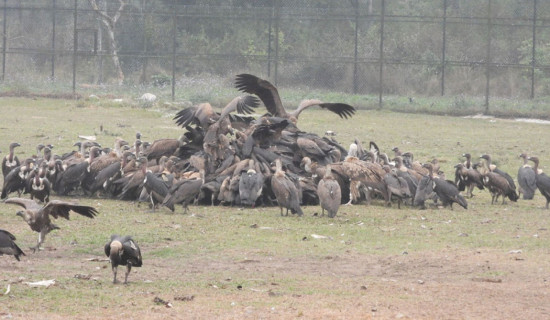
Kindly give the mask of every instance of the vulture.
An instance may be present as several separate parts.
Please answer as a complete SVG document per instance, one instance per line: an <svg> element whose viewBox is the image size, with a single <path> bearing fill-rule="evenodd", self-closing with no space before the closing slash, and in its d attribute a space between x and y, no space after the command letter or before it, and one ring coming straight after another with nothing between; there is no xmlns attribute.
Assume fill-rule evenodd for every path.
<svg viewBox="0 0 550 320"><path fill-rule="evenodd" d="M322 209L322 216L324 216L324 211L327 210L329 218L334 218L338 211L342 198L340 185L338 183L331 175L331 166L329 163L326 167L324 176L319 182L317 186L317 192L319 199L320 205Z"/></svg>
<svg viewBox="0 0 550 320"><path fill-rule="evenodd" d="M202 185L204 184L204 176L205 172L201 169L199 172L201 178L185 179L185 178L178 181L175 181L168 191L168 193L163 200L162 205L166 206L173 212L175 211L174 204L182 204L184 208L184 213L188 213L188 205L200 194Z"/></svg>
<svg viewBox="0 0 550 320"><path fill-rule="evenodd" d="M36 246L30 249L34 251L39 250L41 245L44 241L46 235L53 230L61 228L51 222L50 215L54 218L62 217L69 220L69 213L72 211L89 218L94 218L98 213L96 209L90 206L80 205L74 203L57 200L52 200L43 206L37 203L33 200L20 198L10 198L5 201L5 203L18 205L26 209L17 212L17 215L22 217L25 220L32 230L39 233L38 242Z"/></svg>
<svg viewBox="0 0 550 320"><path fill-rule="evenodd" d="M475 169L471 167L467 168L463 163L460 163L455 166L455 183L460 191L466 191L467 196L472 199L473 195L473 189L476 187L481 190L484 189L482 177L480 173Z"/></svg>
<svg viewBox="0 0 550 320"><path fill-rule="evenodd" d="M159 139L154 141L149 147L144 155L146 156L148 160L155 160L158 165L160 160L163 156L168 157L173 155L179 147L183 145L184 140L185 136L182 135L179 139Z"/></svg>
<svg viewBox="0 0 550 320"><path fill-rule="evenodd" d="M412 195L407 182L404 178L398 176L397 169L393 169L387 165L382 166L386 172L386 173L383 179L387 186L390 200L393 194L398 200L398 208L400 209L403 199L411 198Z"/></svg>
<svg viewBox="0 0 550 320"><path fill-rule="evenodd" d="M465 209L467 209L467 203L464 197L460 194L458 189L454 183L450 181L439 178L433 178L433 163L427 163L423 165L429 172L429 176L433 183L433 190L441 201L444 206L450 205L452 210L452 204L456 202Z"/></svg>
<svg viewBox="0 0 550 320"><path fill-rule="evenodd" d="M33 199L35 198L42 202L49 202L49 200L51 189L51 184L49 180L46 176L48 168L48 166L44 161L39 169L37 166L34 170L34 177L32 177L30 189L30 198Z"/></svg>
<svg viewBox="0 0 550 320"><path fill-rule="evenodd" d="M151 203L153 212L158 204L162 203L168 192L172 184L174 179L173 175L167 172L163 172L159 174L147 171L143 183L143 187L142 194L145 192L147 195L148 199Z"/></svg>
<svg viewBox="0 0 550 320"><path fill-rule="evenodd" d="M112 267L113 277L113 284L117 282L117 269L119 265L126 265L127 269L125 276L124 284L127 284L129 274L132 267L142 267L142 258L140 249L136 242L132 238L131 236L124 236L112 235L110 241L106 244L104 249L106 256L108 256Z"/></svg>
<svg viewBox="0 0 550 320"><path fill-rule="evenodd" d="M300 202L299 197L298 190L295 184L287 175L282 168L282 162L278 157L275 161L276 169L274 173L271 178L271 189L275 196L279 206L280 210L281 216L283 216L283 207L286 208L286 215L288 216L289 209L293 214L303 215L303 212L300 206Z"/></svg>
<svg viewBox="0 0 550 320"><path fill-rule="evenodd" d="M0 229L0 255L13 255L19 262L20 260L20 256L25 254L17 245L15 242L16 238L14 235L9 232L5 230Z"/></svg>
<svg viewBox="0 0 550 320"><path fill-rule="evenodd" d="M538 157L536 157L532 156L527 159L531 161L535 164L534 165L533 169L536 175L536 184L538 188L541 193L546 199L546 203L545 208L549 210L550 196L550 177L549 177L544 173L539 170L539 161Z"/></svg>
<svg viewBox="0 0 550 320"><path fill-rule="evenodd" d="M295 125L301 112L306 109L313 106L318 106L338 114L342 118L347 118L352 116L355 112L355 108L347 104L341 103L324 103L319 100L313 99L307 100L303 100L300 104L297 109L290 113L285 110L276 87L268 81L249 74L240 74L236 76L235 85L239 91L257 95L264 104L270 114L276 117L288 119Z"/></svg>
<svg viewBox="0 0 550 320"><path fill-rule="evenodd" d="M256 169L251 168L246 171L247 172L242 172L239 182L239 192L241 204L246 206L250 206L254 207L257 199L261 196L263 188L264 182L264 177L262 173L255 170Z"/></svg>
<svg viewBox="0 0 550 320"><path fill-rule="evenodd" d="M532 200L535 192L537 188L536 181L536 174L532 167L528 163L528 157L526 153L523 153L518 156L523 159L523 165L519 167L518 172L517 178L519 186L518 191L519 194L523 194L523 200Z"/></svg>
<svg viewBox="0 0 550 320"><path fill-rule="evenodd" d="M4 179L5 179L9 172L16 167L20 166L20 162L17 156L15 156L14 151L15 148L20 146L20 144L16 142L14 142L10 144L9 149L9 153L3 158L2 163L2 171Z"/></svg>
<svg viewBox="0 0 550 320"><path fill-rule="evenodd" d="M486 154L479 158L485 159L483 170L483 181L484 185L488 188L492 195L492 200L491 204L497 201L499 196L502 196L502 203L505 204L505 197L507 197L512 201L516 202L519 198L516 192L516 187L514 182L511 176L501 170L497 168L493 165L491 160L491 156Z"/></svg>
<svg viewBox="0 0 550 320"><path fill-rule="evenodd" d="M3 199L7 198L8 194L16 191L20 195L27 186L27 179L34 167L35 163L34 159L29 158L24 161L24 163L19 166L12 169L4 179L2 191L0 198Z"/></svg>

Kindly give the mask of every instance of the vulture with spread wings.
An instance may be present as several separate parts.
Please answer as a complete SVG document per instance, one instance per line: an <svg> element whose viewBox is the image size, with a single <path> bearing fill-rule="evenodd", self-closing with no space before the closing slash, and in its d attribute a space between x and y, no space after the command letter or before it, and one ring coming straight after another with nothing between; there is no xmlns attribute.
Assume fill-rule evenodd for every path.
<svg viewBox="0 0 550 320"><path fill-rule="evenodd" d="M303 100L300 104L297 109L290 113L286 111L281 101L277 88L267 80L262 79L250 74L240 74L236 76L235 85L238 90L243 92L257 95L264 104L269 112L274 116L288 119L295 124L301 112L306 109L313 106L318 106L338 114L342 118L347 118L352 116L356 111L354 107L343 103L325 103L316 99Z"/></svg>
<svg viewBox="0 0 550 320"><path fill-rule="evenodd" d="M54 218L62 217L69 220L69 213L72 211L89 218L93 218L98 212L94 207L76 204L74 203L57 200L52 200L45 205L42 206L33 200L20 198L10 198L5 201L5 203L18 205L24 208L24 210L18 211L17 215L22 217L29 225L32 230L39 233L38 242L36 246L31 248L33 252L39 249L44 240L46 235L53 230L61 228L51 222L50 215Z"/></svg>

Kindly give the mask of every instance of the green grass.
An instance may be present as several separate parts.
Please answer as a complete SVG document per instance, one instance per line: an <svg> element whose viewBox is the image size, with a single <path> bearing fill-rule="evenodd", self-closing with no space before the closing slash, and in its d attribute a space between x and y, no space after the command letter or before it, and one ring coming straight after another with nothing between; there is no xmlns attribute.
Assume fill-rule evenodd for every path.
<svg viewBox="0 0 550 320"><path fill-rule="evenodd" d="M46 237L45 247L57 249L26 255L19 264L11 257L1 256L0 289L11 282L13 298L0 296L0 312L32 318L36 302L49 314L65 317L84 317L94 312L132 306L138 313L130 313L131 318L142 312L151 312L153 296L171 299L178 295L197 294L197 302L176 305L177 311L192 307L198 313L203 307L216 317L231 309L228 301L244 294L256 308L287 308L294 304L287 299L293 295L332 298L356 297L357 293L348 289L357 278L348 275L325 284L326 275L315 273L316 266L351 257L393 257L451 250L466 252L483 249L505 254L513 250L522 250L522 257L534 261L548 256L550 214L543 208L545 201L538 193L533 201L491 205L488 192L476 190L467 210L431 209L422 211L408 207L398 210L396 206L386 209L379 200L370 205L342 206L335 220L313 216L321 210L315 206L304 207L304 217L280 217L278 208L241 209L234 207L191 206L191 215L184 215L180 206L174 215L164 208L152 214L146 207L116 200L82 198L79 202L99 208L99 215L93 220L73 215L71 221L56 221L61 228ZM453 166L464 159L460 156L467 151L476 157L489 152L498 166L515 177L520 162L517 155L523 152L539 156L543 169L547 169L550 158L547 146L550 136L549 126L498 119L480 119L373 111L359 111L352 119L345 121L332 114L310 109L303 113L298 123L301 129L323 135L327 129L337 132L336 139L346 147L356 137L366 146L374 140L383 151L390 153L394 146L414 153L416 159L425 162L437 157L449 180L454 178ZM10 141L18 141L22 146L16 150L20 158L33 155L37 143L53 143L57 154L71 150L79 135L96 135L101 145L112 146L117 135L131 142L138 130L146 141L181 135L183 131L172 123L173 108L143 109L102 100L95 102L39 99L1 98L0 105L3 117L0 127L0 148L5 154ZM144 267L131 272L129 286L112 286L109 262L92 262L85 260L94 257L104 258L103 247L112 233L132 234L143 250ZM16 234L18 243L23 249L35 244L37 236L16 214L17 207L0 203L0 226ZM19 276L28 281L56 279L59 284L48 289L30 288L19 282ZM501 277L510 275L506 270L492 270L485 273L473 272L476 277ZM90 274L95 280L75 279L74 274ZM284 293L283 297L266 295L269 289ZM268 268L270 261L282 267L282 271ZM368 282L377 277L367 272L362 278ZM396 301L412 299L406 295L396 295ZM295 264L296 273L286 269L288 263ZM261 290L263 296L257 296L250 288ZM314 239L313 234L325 236L328 239ZM246 290L237 290L239 284Z"/></svg>

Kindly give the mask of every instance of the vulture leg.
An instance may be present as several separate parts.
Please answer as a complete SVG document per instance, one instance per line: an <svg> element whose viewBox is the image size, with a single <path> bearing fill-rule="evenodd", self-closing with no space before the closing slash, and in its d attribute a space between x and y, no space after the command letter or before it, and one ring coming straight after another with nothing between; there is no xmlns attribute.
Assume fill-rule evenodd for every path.
<svg viewBox="0 0 550 320"><path fill-rule="evenodd" d="M40 250L40 246L41 246L45 239L46 234L50 232L49 231L48 229L42 229L39 234L38 237L38 241L36 246L30 248L32 251L34 253L39 250Z"/></svg>
<svg viewBox="0 0 550 320"><path fill-rule="evenodd" d="M124 284L128 284L127 283L128 276L131 270L132 265L129 261L127 265L127 270L125 274L125 279Z"/></svg>
<svg viewBox="0 0 550 320"><path fill-rule="evenodd" d="M117 278L117 266L113 266L112 269L114 277L113 280L113 284L117 283L116 276Z"/></svg>

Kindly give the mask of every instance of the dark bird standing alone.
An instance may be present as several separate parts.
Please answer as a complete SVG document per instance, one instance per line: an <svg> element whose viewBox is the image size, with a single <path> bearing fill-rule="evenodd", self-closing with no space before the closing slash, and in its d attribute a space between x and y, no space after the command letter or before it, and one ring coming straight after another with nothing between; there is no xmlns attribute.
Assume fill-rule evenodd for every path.
<svg viewBox="0 0 550 320"><path fill-rule="evenodd" d="M126 284L132 267L142 267L142 258L140 249L136 242L129 236L124 236L112 235L110 241L105 246L105 253L108 257L112 266L113 276L113 283L117 283L117 269L119 265L126 265L127 269L125 276L124 284Z"/></svg>

